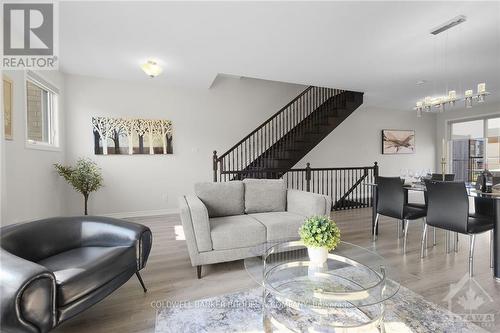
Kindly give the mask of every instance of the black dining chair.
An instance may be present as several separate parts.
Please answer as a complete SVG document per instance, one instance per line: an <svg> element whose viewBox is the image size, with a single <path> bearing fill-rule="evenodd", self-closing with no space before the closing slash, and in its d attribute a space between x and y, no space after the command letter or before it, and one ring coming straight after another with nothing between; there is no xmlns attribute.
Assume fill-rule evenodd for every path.
<svg viewBox="0 0 500 333"><path fill-rule="evenodd" d="M427 204L428 200L427 197L427 193L428 192L424 191L424 203L420 203L410 202L407 204L410 206L419 208L427 210ZM429 181L442 181L443 179L442 174L434 173L432 173L430 179L423 179L424 184L425 183ZM454 181L455 175L456 174L445 174L445 180L443 181ZM433 241L432 243L434 247L436 244L436 228L433 227ZM454 245L455 249L457 249L458 248L456 244ZM447 247L449 248L449 246L447 243ZM448 237L447 240L449 240Z"/></svg>
<svg viewBox="0 0 500 333"><path fill-rule="evenodd" d="M469 275L473 277L473 259L475 239L476 234L491 231L494 226L494 221L492 217L478 214L470 214L469 209L469 200L467 190L464 182L426 181L428 204L426 224L423 233L421 251L421 258L425 257L424 241L427 236L427 225L458 233L469 235ZM490 258L492 249L490 245Z"/></svg>
<svg viewBox="0 0 500 333"><path fill-rule="evenodd" d="M443 175L438 173L432 173L431 176L431 180L438 181L443 181ZM454 181L455 178L455 174L445 174L445 178L444 181Z"/></svg>
<svg viewBox="0 0 500 333"><path fill-rule="evenodd" d="M411 202L407 204L413 207L423 208L427 209L427 197L425 191L424 194L424 202L426 203L413 203ZM435 181L442 181L443 179L443 174L433 173L432 172L430 180ZM445 178L444 181L454 181L455 175L456 174L445 174ZM424 183L430 179L423 179Z"/></svg>
<svg viewBox="0 0 500 333"><path fill-rule="evenodd" d="M398 220L398 239L400 236L400 231L401 227L399 223L403 224L404 231L403 252L406 253L407 235L409 226L409 222L415 220L423 218L425 219L426 213L425 209L409 206L407 203L407 193L403 187L403 181L398 177L377 177L376 181L377 185L377 213L373 233L373 239L376 240L376 232L380 216L385 216L394 218Z"/></svg>

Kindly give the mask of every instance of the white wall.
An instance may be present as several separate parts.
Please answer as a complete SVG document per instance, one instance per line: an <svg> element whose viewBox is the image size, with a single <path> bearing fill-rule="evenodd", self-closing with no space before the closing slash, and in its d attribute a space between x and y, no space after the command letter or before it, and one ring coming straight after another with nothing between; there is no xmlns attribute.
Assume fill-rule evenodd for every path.
<svg viewBox="0 0 500 333"><path fill-rule="evenodd" d="M5 151L4 146L3 131L0 135L0 225L3 225L5 220L5 207L4 209L5 201L5 171ZM3 106L3 80L0 80L0 95L0 114L3 114L4 111ZM4 117L0 115L0 129L4 129Z"/></svg>
<svg viewBox="0 0 500 333"><path fill-rule="evenodd" d="M486 99L486 102L482 104L474 104L472 109L467 109L461 105L456 105L455 107L437 115L436 128L436 140L438 148L436 152L436 167L440 168L439 164L442 156L442 147L441 143L443 139L448 140L450 139L448 133L448 124L453 121L458 120L463 120L472 119L484 116L490 116L497 113L500 117L500 103L489 103Z"/></svg>
<svg viewBox="0 0 500 333"><path fill-rule="evenodd" d="M160 81L132 82L102 79L81 76L67 75L65 79L67 147L67 161L73 163L78 157L91 157L102 168L105 186L90 198L89 214L105 214L158 211L158 213L177 208L177 199L181 194L192 192L194 183L198 181L212 181L212 151L215 149L222 153L233 145L305 89L304 86L251 79L219 77L212 89L185 89L162 85ZM172 120L174 129L174 155L101 156L93 154L93 137L91 123L91 116L163 118ZM69 213L74 214L82 212L81 197L68 187Z"/></svg>
<svg viewBox="0 0 500 333"><path fill-rule="evenodd" d="M368 108L362 105L326 138L302 159L296 166L304 167L306 162L310 162L312 167L372 166L376 160L380 166L380 175L391 176L399 176L402 168L418 170L433 168L435 164L435 140L436 132L434 115L428 114L419 119L412 110L389 110ZM415 154L395 155L382 155L382 136L380 132L385 129L415 130L415 140L416 150Z"/></svg>
<svg viewBox="0 0 500 333"><path fill-rule="evenodd" d="M82 198L53 171L52 163L64 161L72 164L80 157L89 157L96 161L103 170L105 186L91 197L89 207L90 214L163 213L177 209L177 196L192 191L195 182L212 180L211 157L214 149L222 153L306 88L302 86L261 80L220 77L211 89L196 89L174 88L152 80L145 82L131 82L72 75L63 76L40 73L60 87L64 95L61 111L63 122L62 145L63 151L55 152L33 150L25 148L24 107L23 75L20 71L10 73L14 80L14 141L5 143L5 197L2 224L43 217L68 214L82 214ZM375 161L379 162L381 175L398 175L401 168L423 169L435 165L436 122L434 115L426 115L419 120L412 111L369 109L362 106L300 162L299 167L309 161L315 167L371 165ZM91 116L165 118L174 121L174 155L165 155L108 156L94 155ZM381 129L416 129L416 155L381 155Z"/></svg>
<svg viewBox="0 0 500 333"><path fill-rule="evenodd" d="M63 76L57 72L41 71L36 73L61 90L60 99L59 122L61 149L57 151L38 150L26 148L25 119L26 109L24 75L24 71L4 71L3 73L13 80L13 141L5 140L3 147L5 160L2 164L3 182L2 213L1 224L4 225L29 220L65 214L64 189L65 184L54 171L53 164L65 161L64 144L64 92L63 88L64 84Z"/></svg>

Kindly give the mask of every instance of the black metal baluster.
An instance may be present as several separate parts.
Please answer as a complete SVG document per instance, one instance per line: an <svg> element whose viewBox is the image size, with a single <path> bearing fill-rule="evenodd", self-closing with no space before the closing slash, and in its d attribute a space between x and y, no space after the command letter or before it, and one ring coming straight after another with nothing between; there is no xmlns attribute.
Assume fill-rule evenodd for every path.
<svg viewBox="0 0 500 333"><path fill-rule="evenodd" d="M359 186L356 186L355 190L356 202L356 208L360 208L359 204L360 206ZM360 175L360 170L358 169L356 169L356 175L355 182L356 184L358 180L361 176Z"/></svg>
<svg viewBox="0 0 500 333"><path fill-rule="evenodd" d="M326 195L330 196L329 185L330 184L329 181L329 175L330 171L328 170L326 170Z"/></svg>
<svg viewBox="0 0 500 333"><path fill-rule="evenodd" d="M255 161L256 157L256 137L254 134L252 137L252 162Z"/></svg>
<svg viewBox="0 0 500 333"><path fill-rule="evenodd" d="M325 194L324 185L324 170L322 170L321 173L321 194Z"/></svg>
<svg viewBox="0 0 500 333"><path fill-rule="evenodd" d="M345 192L346 175L347 171L345 170L343 170L342 173L342 188L341 199L344 196ZM342 202L342 207L341 207L343 210L345 203L345 199L343 199Z"/></svg>
<svg viewBox="0 0 500 333"><path fill-rule="evenodd" d="M357 191L358 187L356 186L354 189L353 193L353 197L355 202L355 207L353 208L357 208L358 206L358 200ZM353 186L356 184L358 177L358 173L359 169L354 169L354 174L353 183L352 187Z"/></svg>
<svg viewBox="0 0 500 333"><path fill-rule="evenodd" d="M343 177L343 171L341 170L339 170L339 185L338 189L339 195L338 200L340 200L342 197L342 193ZM342 202L339 201L339 209L340 207L341 209Z"/></svg>
<svg viewBox="0 0 500 333"><path fill-rule="evenodd" d="M366 186L363 186L364 194L365 198L364 203L363 201L365 207L368 207L368 186L364 185ZM369 169L365 169L366 178L364 179L369 179L370 171Z"/></svg>

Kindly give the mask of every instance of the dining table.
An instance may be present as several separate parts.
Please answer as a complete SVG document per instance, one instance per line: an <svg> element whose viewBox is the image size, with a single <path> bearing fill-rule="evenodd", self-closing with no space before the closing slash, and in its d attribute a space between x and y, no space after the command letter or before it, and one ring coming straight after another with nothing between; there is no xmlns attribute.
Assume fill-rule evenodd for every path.
<svg viewBox="0 0 500 333"><path fill-rule="evenodd" d="M473 183L466 183L467 192L469 197L482 199L487 201L492 200L494 220L493 239L493 274L496 281L500 283L500 191L495 191L488 193L476 189ZM365 186L373 187L372 196L373 194L372 217L372 231L378 236L378 225L375 229L375 221L377 213L377 189L376 191L377 184L373 183L364 183ZM406 191L418 191L422 192L427 191L423 182L415 182L410 184L404 184L403 187Z"/></svg>

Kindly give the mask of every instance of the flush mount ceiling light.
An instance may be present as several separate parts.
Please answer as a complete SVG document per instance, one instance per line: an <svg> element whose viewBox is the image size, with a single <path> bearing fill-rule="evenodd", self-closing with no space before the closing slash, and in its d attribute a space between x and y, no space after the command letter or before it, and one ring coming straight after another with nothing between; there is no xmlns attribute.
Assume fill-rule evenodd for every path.
<svg viewBox="0 0 500 333"><path fill-rule="evenodd" d="M161 74L163 69L161 67L156 61L152 60L148 60L147 62L141 65L142 70L149 76L152 78L153 78Z"/></svg>

